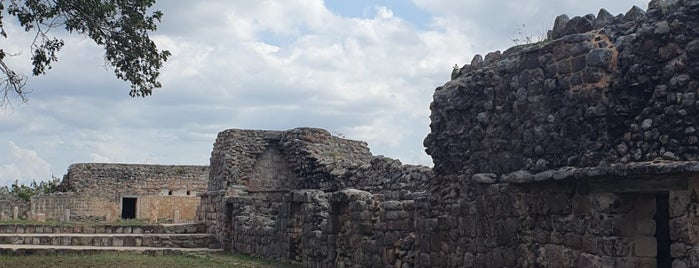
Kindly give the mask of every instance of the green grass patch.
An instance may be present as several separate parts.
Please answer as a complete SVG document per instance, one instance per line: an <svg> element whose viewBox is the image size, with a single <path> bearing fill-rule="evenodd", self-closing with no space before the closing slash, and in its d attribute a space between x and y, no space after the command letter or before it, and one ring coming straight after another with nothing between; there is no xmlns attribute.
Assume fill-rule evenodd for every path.
<svg viewBox="0 0 699 268"><path fill-rule="evenodd" d="M135 253L120 252L118 253L99 253L83 255L39 255L17 256L0 256L0 267L68 267L72 268L93 267L165 267L169 268L188 267L231 267L254 268L291 267L296 267L289 265L280 263L246 256L221 253L190 253L179 255L154 256Z"/></svg>

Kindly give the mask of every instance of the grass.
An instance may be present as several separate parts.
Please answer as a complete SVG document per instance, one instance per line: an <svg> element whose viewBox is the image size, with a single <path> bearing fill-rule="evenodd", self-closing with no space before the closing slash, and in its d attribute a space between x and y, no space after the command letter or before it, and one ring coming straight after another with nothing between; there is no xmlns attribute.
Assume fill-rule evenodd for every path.
<svg viewBox="0 0 699 268"><path fill-rule="evenodd" d="M95 267L165 267L169 268L188 267L230 267L253 268L294 267L289 265L279 263L246 256L221 253L191 253L179 255L155 256L132 253L121 252L119 253L99 253L83 255L52 255L4 256L0 256L0 267L68 267L72 268Z"/></svg>

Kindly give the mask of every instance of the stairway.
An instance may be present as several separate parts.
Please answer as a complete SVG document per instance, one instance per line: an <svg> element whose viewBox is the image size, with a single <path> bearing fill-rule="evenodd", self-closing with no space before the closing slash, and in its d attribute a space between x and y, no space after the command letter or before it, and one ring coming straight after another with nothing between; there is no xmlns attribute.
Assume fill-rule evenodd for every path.
<svg viewBox="0 0 699 268"><path fill-rule="evenodd" d="M0 224L0 254L6 255L89 253L111 251L126 251L139 252L147 254L175 254L183 252L214 252L222 250L213 248L214 240L212 235L204 233L206 227L200 224L175 224L131 226L100 224L95 225L89 224L59 225Z"/></svg>

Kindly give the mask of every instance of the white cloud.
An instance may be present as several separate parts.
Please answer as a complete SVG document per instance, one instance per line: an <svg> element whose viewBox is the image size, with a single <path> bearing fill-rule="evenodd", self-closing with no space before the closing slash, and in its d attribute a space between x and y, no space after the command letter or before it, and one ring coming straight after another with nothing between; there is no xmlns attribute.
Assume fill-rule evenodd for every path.
<svg viewBox="0 0 699 268"><path fill-rule="evenodd" d="M216 133L227 128L284 129L303 126L320 127L343 133L350 138L366 140L374 153L399 158L404 162L430 164L430 158L423 152L422 141L429 130L429 106L434 88L448 81L452 65L466 63L477 53L482 54L509 46L521 23L536 31L540 25L549 25L559 13L584 15L605 6L612 12L625 12L632 4L645 1L628 2L528 0L519 2L428 0L413 0L414 4L432 14L431 25L413 25L411 18L401 17L388 6L370 6L362 17L341 16L330 11L321 0L287 0L235 1L209 0L205 1L158 1L157 7L166 14L159 30L152 35L159 46L172 51L173 55L162 71L163 88L155 91L153 96L143 99L128 99L128 84L117 80L109 68L104 68L103 51L90 40L79 36L66 36L66 46L60 55L60 60L46 76L33 78L30 82L34 90L29 103L9 112L0 112L0 140L37 146L30 149L47 167L22 167L0 150L0 179L17 176L31 178L40 175L31 172L62 174L71 162L115 162L177 164L207 164ZM10 38L2 47L23 48L27 40ZM20 32L16 26L8 24L5 28L12 37ZM25 70L30 64L13 58Z"/></svg>
<svg viewBox="0 0 699 268"><path fill-rule="evenodd" d="M50 169L50 165L47 161L40 157L36 151L31 149L21 147L11 141L8 141L5 146L0 147L0 154L5 156L0 162L0 185L8 185L12 183L16 180L26 184L34 180L41 180L50 179L51 174Z"/></svg>
<svg viewBox="0 0 699 268"><path fill-rule="evenodd" d="M513 44L511 40L518 37L518 32L524 23L526 30L534 37L545 36L548 29L552 27L555 17L561 14L566 14L570 17L591 14L596 15L601 8L605 8L614 15L627 12L634 4L645 9L649 1L645 0L617 1L595 0L581 1L538 0L496 1L473 0L463 1L439 0L411 0L415 5L434 14L432 26L450 31L458 31L473 38L470 42L481 55L491 51L505 49Z"/></svg>

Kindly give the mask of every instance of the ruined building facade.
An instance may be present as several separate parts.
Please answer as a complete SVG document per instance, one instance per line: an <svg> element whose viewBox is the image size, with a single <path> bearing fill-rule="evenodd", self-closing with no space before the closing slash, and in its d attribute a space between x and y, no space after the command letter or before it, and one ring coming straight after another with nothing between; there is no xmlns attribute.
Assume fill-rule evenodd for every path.
<svg viewBox="0 0 699 268"><path fill-rule="evenodd" d="M209 191L203 195L198 220L206 224L224 248L230 251L281 260L306 266L334 267L340 264L369 266L384 262L382 257L387 247L395 249L394 259L410 262L409 249L413 247L415 239L413 229L417 211L416 200L424 197L428 182L434 177L428 167L402 165L398 161L370 154L366 143L339 138L322 129L299 128L287 131L229 130L219 133L212 152Z"/></svg>
<svg viewBox="0 0 699 268"><path fill-rule="evenodd" d="M431 107L431 132L423 143L434 160L434 168L401 165L398 161L370 155L365 143L333 137L327 131L303 128L286 131L227 130L219 134L212 153L210 179L197 216L228 251L276 259L309 267L699 267L699 133L699 19L699 0L652 1L646 11L635 7L624 15L614 16L603 10L596 16L558 17L547 41L478 56L455 74L455 79L436 89Z"/></svg>
<svg viewBox="0 0 699 268"><path fill-rule="evenodd" d="M31 197L28 214L36 215L43 214L50 219L65 219L66 208L69 212L71 220L85 221L90 220L141 219L156 222L173 221L177 209L177 219L184 221L194 221L200 198L196 195L206 190L208 182L208 166L142 165L133 164L74 164L70 166L60 185L60 191L56 193Z"/></svg>

